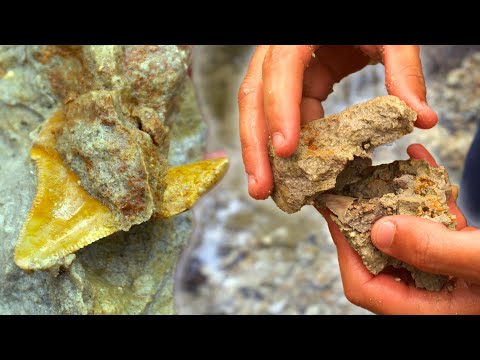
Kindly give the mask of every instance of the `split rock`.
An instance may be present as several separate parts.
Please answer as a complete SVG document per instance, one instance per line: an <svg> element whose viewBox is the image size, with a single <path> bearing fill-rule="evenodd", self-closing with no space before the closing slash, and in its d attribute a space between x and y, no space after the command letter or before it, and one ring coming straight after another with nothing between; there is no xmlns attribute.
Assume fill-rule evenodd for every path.
<svg viewBox="0 0 480 360"><path fill-rule="evenodd" d="M416 113L412 110L399 98L392 96L382 96L361 104L352 106L337 114L313 121L304 126L301 131L299 145L295 153L288 158L282 158L275 155L271 143L269 149L274 181L274 188L271 196L279 208L286 212L291 213L299 211L304 204L311 204L317 194L324 192L335 187L337 177L355 158L368 159L372 156L375 147L391 142L413 131L413 125L416 119Z"/></svg>
<svg viewBox="0 0 480 360"><path fill-rule="evenodd" d="M451 195L451 187L449 182L448 175L443 167L433 167L423 160L410 159L367 168L360 173L357 181L336 189L334 194L322 194L317 199L317 205L328 208L333 212L331 216L353 248L357 251L368 270L375 275L379 273L387 266L400 267L406 268L411 274L417 287L438 292L448 280L447 276L432 274L421 271L408 264L380 252L371 242L370 233L373 224L383 216L396 215L413 215L440 223L455 231L455 216L449 213L447 201Z"/></svg>
<svg viewBox="0 0 480 360"><path fill-rule="evenodd" d="M274 180L274 188L271 196L279 208L288 213L298 212L305 203L328 208L333 212L332 217L371 273L378 274L387 266L402 267L410 271L417 287L435 291L440 290L448 280L447 276L426 273L381 252L371 242L370 233L372 225L383 216L402 214L418 216L440 223L454 230L456 225L455 216L449 213L447 202L452 192L447 173L443 167L433 167L423 160L398 161L388 164L372 166L371 157L375 147L394 141L411 132L416 118L416 113L401 100L393 96L383 96L348 108L338 114L313 121L302 127L299 146L295 153L286 159L276 156L270 142L269 150Z"/></svg>

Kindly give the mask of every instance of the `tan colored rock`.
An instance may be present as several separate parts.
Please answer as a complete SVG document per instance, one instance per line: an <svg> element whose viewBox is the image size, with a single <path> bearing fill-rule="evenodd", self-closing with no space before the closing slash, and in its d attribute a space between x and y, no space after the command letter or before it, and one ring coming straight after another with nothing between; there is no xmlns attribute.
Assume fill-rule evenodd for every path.
<svg viewBox="0 0 480 360"><path fill-rule="evenodd" d="M133 225L147 221L155 211L155 203L161 203L165 186L161 180L168 169L167 153L160 153L148 133L139 129L136 123L117 109L121 106L120 98L110 91L92 91L67 104L65 124L58 135L57 149L68 165L79 177L84 188L108 206L122 225L122 229L126 231Z"/></svg>
<svg viewBox="0 0 480 360"><path fill-rule="evenodd" d="M271 143L269 148L274 180L273 200L285 212L292 213L300 210L303 205L314 203L318 206L329 208L333 213L332 217L371 273L378 274L387 266L402 267L410 271L417 287L435 291L440 290L449 277L425 273L380 252L371 242L370 231L374 223L383 216L402 214L427 218L455 230L455 217L449 213L447 201L451 194L451 188L447 173L443 167L436 168L421 160L396 161L390 164L371 166L371 156L375 147L396 140L412 131L417 115L404 102L393 96L383 96L351 107L338 114L314 121L301 128L300 144L296 152L289 158L275 157Z"/></svg>
<svg viewBox="0 0 480 360"><path fill-rule="evenodd" d="M304 204L310 204L318 194L334 188L337 176L356 158L370 158L375 147L391 142L411 132L416 118L416 113L409 108L403 101L393 96L382 96L361 104L355 105L337 114L313 121L303 127L301 132L299 145L297 150L290 158L282 158L275 155L271 143L269 149L274 181L274 188L271 196L279 208L289 213L298 212Z"/></svg>
<svg viewBox="0 0 480 360"><path fill-rule="evenodd" d="M367 168L360 172L353 182L345 180L348 184L336 189L332 194L321 194L317 200L317 205L328 208L333 212L332 218L337 224L348 241L361 257L368 270L374 274L379 274L386 266L402 267L410 271L417 287L438 292L448 280L447 276L425 273L403 262L380 252L371 242L370 231L374 223L383 216L396 215L413 215L440 223L454 230L456 225L455 216L449 213L447 201L451 194L451 187L449 182L448 175L443 167L433 167L423 160L405 160ZM345 176L341 174L339 179Z"/></svg>

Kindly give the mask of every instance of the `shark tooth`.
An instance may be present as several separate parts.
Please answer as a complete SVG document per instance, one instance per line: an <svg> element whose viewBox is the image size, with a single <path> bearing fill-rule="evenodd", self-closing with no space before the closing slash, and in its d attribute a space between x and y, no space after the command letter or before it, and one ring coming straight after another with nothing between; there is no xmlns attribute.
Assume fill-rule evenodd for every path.
<svg viewBox="0 0 480 360"><path fill-rule="evenodd" d="M356 198L346 196L330 194L322 194L317 197L317 201L321 204L323 204L331 211L342 221L344 221L345 216L349 207L355 202Z"/></svg>
<svg viewBox="0 0 480 360"><path fill-rule="evenodd" d="M61 157L55 148L56 136L64 120L63 114L58 112L44 124L31 148L30 155L36 164L38 176L37 192L22 229L15 249L14 260L19 267L25 270L34 270L47 269L61 263L63 258L98 240L121 230L121 225L109 208L82 187L79 177L65 165ZM160 209L157 213L159 217L164 218L173 216L191 208L196 201L219 181L228 169L228 158L218 158L170 168L163 180L167 184L161 204L156 204Z"/></svg>
<svg viewBox="0 0 480 360"><path fill-rule="evenodd" d="M29 155L36 162L38 177L37 192L18 239L14 255L14 261L21 268L27 270L45 269L51 267L64 257L95 241L119 230L114 217L106 206L83 189L77 175L71 170L65 167L61 158L54 147L56 131L62 123L62 113L57 113L46 123L33 144Z"/></svg>
<svg viewBox="0 0 480 360"><path fill-rule="evenodd" d="M190 209L198 199L212 188L222 179L228 168L228 158L218 158L201 161L194 163L170 168L164 178L166 184L166 188L162 204L158 214L160 218L170 217Z"/></svg>

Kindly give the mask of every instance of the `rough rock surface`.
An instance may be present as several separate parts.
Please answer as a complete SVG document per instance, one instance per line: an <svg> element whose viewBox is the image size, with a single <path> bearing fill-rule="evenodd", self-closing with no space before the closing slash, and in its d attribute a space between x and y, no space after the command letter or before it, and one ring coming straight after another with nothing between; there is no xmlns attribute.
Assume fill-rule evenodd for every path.
<svg viewBox="0 0 480 360"><path fill-rule="evenodd" d="M441 290L448 277L424 273L410 266L383 254L374 247L370 239L370 230L376 220L384 216L397 214L412 215L428 218L455 229L455 223L448 211L447 200L451 194L450 182L444 168L434 168L422 161L405 161L372 167L370 158L376 146L390 142L412 132L416 114L404 102L394 96L384 96L351 107L336 115L313 121L301 129L300 144L296 152L290 158L281 158L274 155L273 149L270 144L270 156L274 178L274 187L272 198L281 209L289 213L297 211L305 204L312 204L320 197L320 204L329 208L337 215L333 217L360 256L370 273L377 274L387 266L404 267L410 271L417 287L435 291Z"/></svg>
<svg viewBox="0 0 480 360"><path fill-rule="evenodd" d="M78 251L69 269L54 276L47 272L26 273L13 264L13 254L16 240L35 193L36 170L28 155L31 144L30 133L64 105L92 97L103 95L106 114L110 114L108 104L115 106L126 102L114 100L122 96L122 81L127 81L132 91L126 98L135 98L136 104L143 104L132 117L142 124L131 131L142 131L155 146L158 153L175 165L200 160L206 135L206 129L198 110L192 83L186 76L189 48L172 46L129 47L117 46L67 47L47 46L0 46L0 212L0 314L30 314L145 313L149 314L174 312L173 297L173 277L175 264L192 230L191 213L180 214L171 219L152 220L131 228L129 232L119 232ZM158 119L164 127L170 127L170 146L159 147L163 134ZM126 66L125 77L116 77L118 63ZM120 95L112 101L104 94L111 91ZM117 114L125 114L116 107ZM165 82L171 83L171 88L166 87ZM88 150L79 146L78 151Z"/></svg>
<svg viewBox="0 0 480 360"><path fill-rule="evenodd" d="M280 210L272 200L258 201L251 199L247 192L247 180L242 162L238 132L238 109L236 95L254 50L253 46L214 45L193 47L193 74L203 112L209 121L209 151L226 150L232 165L222 182L197 204L193 210L196 225L195 240L185 253L177 288L179 311L186 313L217 314L368 314L366 310L352 304L345 298L338 266L336 250L325 223L313 207L303 207L301 211L289 215ZM391 144L378 147L374 152L373 161L375 165L409 158L404 149L411 143L422 143L447 170L452 184L459 181L466 152L476 128L476 119L467 115L479 111L478 96L473 95L480 87L473 83L480 81L480 66L478 61L467 68L471 76L459 79L459 84L454 88L447 85L447 78L450 72L472 57L472 53L480 49L478 45L430 45L422 47L421 55L426 79L428 102L439 115L439 124L428 131L416 128L409 134ZM334 114L352 105L386 94L383 65L370 66L349 76L334 86L334 91L323 104L326 114ZM448 114L456 114L455 123L451 122ZM452 99L447 102L443 99L448 95Z"/></svg>
<svg viewBox="0 0 480 360"><path fill-rule="evenodd" d="M299 212L289 215L279 210L273 201L256 201L249 196L238 134L238 106L236 102L236 95L254 49L250 46L217 45L213 46L194 46L192 72L203 114L209 125L208 151L226 150L231 165L222 182L196 204L193 210L195 225L195 232L190 246L185 252L177 272L176 291L177 306L180 313L207 314L364 314L368 312L352 304L344 297L335 249L327 228L314 207L305 207Z"/></svg>
<svg viewBox="0 0 480 360"><path fill-rule="evenodd" d="M416 113L412 110L401 100L393 96L384 96L350 107L338 114L313 121L302 127L299 146L294 154L288 158L277 157L269 144L270 158L274 180L274 188L271 195L276 204L283 210L289 213L299 211L304 204L311 203L318 194L335 187L338 174L356 158L371 158L375 147L391 142L411 132L416 118Z"/></svg>
<svg viewBox="0 0 480 360"><path fill-rule="evenodd" d="M66 163L79 177L84 188L108 206L126 232L132 225L144 222L157 212L165 187L162 179L168 167L167 161L169 142L168 132L171 125L170 115L177 106L187 72L190 53L189 47L136 46L114 47L84 46L56 47L40 50L34 54L44 65L57 96L65 105L65 124L57 137L57 149ZM62 71L66 61L70 65L70 72ZM60 55L63 62L54 61Z"/></svg>
<svg viewBox="0 0 480 360"><path fill-rule="evenodd" d="M379 274L386 266L403 267L410 271L417 287L438 292L447 283L448 277L423 272L411 266L380 252L372 243L370 237L370 230L374 223L383 216L394 215L412 215L431 220L443 224L453 230L455 229L455 216L449 213L447 201L451 195L451 188L447 173L443 167L433 167L423 160L405 160L377 166L368 167L355 176L340 174L341 185L336 187L332 193L320 195L317 200L317 204L328 208L333 212L332 219L337 223L347 239L361 257L368 270L374 274Z"/></svg>

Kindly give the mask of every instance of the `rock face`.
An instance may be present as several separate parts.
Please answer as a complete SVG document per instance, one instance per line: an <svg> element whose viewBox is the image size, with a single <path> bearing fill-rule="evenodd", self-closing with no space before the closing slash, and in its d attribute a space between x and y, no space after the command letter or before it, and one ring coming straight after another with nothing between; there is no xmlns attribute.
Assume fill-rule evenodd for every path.
<svg viewBox="0 0 480 360"><path fill-rule="evenodd" d="M412 131L416 115L404 102L394 96L384 96L353 106L338 114L311 122L302 128L299 148L290 158L281 158L274 155L273 149L270 144L270 156L274 178L274 190L271 196L279 208L289 213L298 211L303 205L315 203L320 206L329 208L334 214L333 218L359 255L370 272L376 275L387 266L403 267L410 271L417 287L435 291L441 290L448 277L424 273L409 265L387 256L375 248L370 239L370 230L376 220L384 216L400 214L413 215L429 219L455 229L455 217L449 213L447 201L451 194L450 183L445 168L434 168L424 161L411 160L376 166L371 166L371 156L375 147L395 140Z"/></svg>
<svg viewBox="0 0 480 360"><path fill-rule="evenodd" d="M332 218L337 224L349 242L361 257L368 270L373 274L377 274L388 266L403 267L410 271L417 287L438 292L448 280L447 276L436 275L423 272L407 264L384 254L375 248L370 238L370 230L374 223L383 216L396 215L412 215L428 219L443 224L453 230L455 229L455 216L449 213L447 201L451 195L451 188L447 173L443 167L433 167L423 160L405 160L383 165L369 167L353 176L343 173L339 175L340 185L330 194L320 195L317 199L317 205L329 208L333 213Z"/></svg>
<svg viewBox="0 0 480 360"><path fill-rule="evenodd" d="M391 142L411 132L417 115L403 101L393 96L383 96L364 103L353 106L338 114L326 117L309 123L302 128L299 146L295 153L289 158L282 158L275 155L271 143L269 149L274 181L274 188L271 196L280 209L290 213L299 211L304 204L311 203L318 194L335 187L337 176L355 159L370 158L375 147Z"/></svg>
<svg viewBox="0 0 480 360"><path fill-rule="evenodd" d="M191 49L181 46L1 46L0 54L0 199L0 313L16 314L165 313L173 313L173 273L177 259L191 232L191 216L188 212L169 219L153 219L133 227L132 215L148 217L155 211L153 197L161 192L161 186L145 175L145 164L154 164L159 171L164 171L167 158L174 165L200 160L207 129L199 114L192 83L187 75ZM86 190L97 191L96 195L117 211L129 232L119 232L79 251L69 269L56 275L39 271L29 275L13 264L13 248L35 192L35 168L28 156L33 131L61 108L69 120L59 137L58 152L79 176ZM119 166L127 157L139 160L127 164L132 167L124 170L137 175L138 192L130 193L122 192L121 181L115 187L97 187L102 177L115 177ZM107 164L101 169L90 166L93 157L104 156ZM115 136L124 140L118 143L108 141L113 128L121 133ZM134 208L121 207L127 203L139 205ZM79 119L90 123L86 128ZM138 201L131 201L134 195Z"/></svg>

